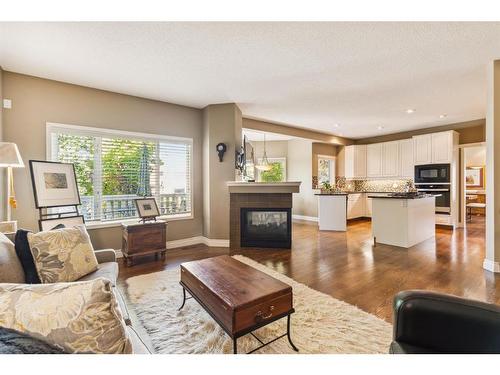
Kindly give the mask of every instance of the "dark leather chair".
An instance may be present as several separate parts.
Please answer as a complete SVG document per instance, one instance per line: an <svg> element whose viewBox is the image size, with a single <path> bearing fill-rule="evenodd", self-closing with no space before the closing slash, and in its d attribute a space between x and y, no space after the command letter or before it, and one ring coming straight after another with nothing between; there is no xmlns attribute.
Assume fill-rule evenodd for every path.
<svg viewBox="0 0 500 375"><path fill-rule="evenodd" d="M393 341L390 347L390 353L394 354L467 353L500 353L500 306L433 292L412 290L400 292L394 297L394 322Z"/></svg>

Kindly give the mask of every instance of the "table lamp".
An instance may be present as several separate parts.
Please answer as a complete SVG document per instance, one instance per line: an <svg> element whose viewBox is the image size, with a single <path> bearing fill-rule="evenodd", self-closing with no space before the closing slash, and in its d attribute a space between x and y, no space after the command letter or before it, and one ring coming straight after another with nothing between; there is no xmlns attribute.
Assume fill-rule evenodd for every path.
<svg viewBox="0 0 500 375"><path fill-rule="evenodd" d="M12 208L17 208L17 203L15 197L12 168L23 168L24 164L20 155L17 145L14 143L4 142L0 142L0 167L6 167L8 171L8 186L7 195L8 199L7 210L7 221L10 222L11 220L11 212Z"/></svg>

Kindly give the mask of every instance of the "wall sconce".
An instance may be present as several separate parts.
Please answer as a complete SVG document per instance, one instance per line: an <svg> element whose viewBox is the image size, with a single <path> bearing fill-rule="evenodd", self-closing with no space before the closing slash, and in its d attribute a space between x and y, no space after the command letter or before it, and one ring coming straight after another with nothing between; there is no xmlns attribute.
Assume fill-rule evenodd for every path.
<svg viewBox="0 0 500 375"><path fill-rule="evenodd" d="M221 162L223 161L223 158L225 151L226 153L227 147L225 143L220 143L218 144L217 144L216 148L218 155L220 163Z"/></svg>

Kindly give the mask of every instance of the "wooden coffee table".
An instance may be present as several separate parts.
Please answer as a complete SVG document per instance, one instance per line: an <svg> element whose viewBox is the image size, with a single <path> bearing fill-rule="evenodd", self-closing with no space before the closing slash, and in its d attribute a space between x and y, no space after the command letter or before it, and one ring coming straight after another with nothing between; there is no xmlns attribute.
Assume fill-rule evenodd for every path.
<svg viewBox="0 0 500 375"><path fill-rule="evenodd" d="M286 336L293 349L299 351L291 340L290 331L290 316L294 312L292 290L290 286L254 268L225 255L181 264L181 277L180 284L183 288L183 301L179 311L183 308L187 299L186 290L203 307L233 340L233 353L237 354L237 339L250 333L261 345L249 352L249 354L273 342ZM266 343L262 341L253 334L254 331L284 317L287 317L287 332Z"/></svg>

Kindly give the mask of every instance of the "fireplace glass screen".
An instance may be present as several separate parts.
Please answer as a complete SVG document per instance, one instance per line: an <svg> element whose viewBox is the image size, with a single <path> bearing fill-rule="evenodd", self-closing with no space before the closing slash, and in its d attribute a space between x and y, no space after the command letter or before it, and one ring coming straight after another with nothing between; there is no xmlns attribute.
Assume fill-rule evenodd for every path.
<svg viewBox="0 0 500 375"><path fill-rule="evenodd" d="M290 248L291 244L291 209L255 208L241 208L241 247L247 247L282 248Z"/></svg>

